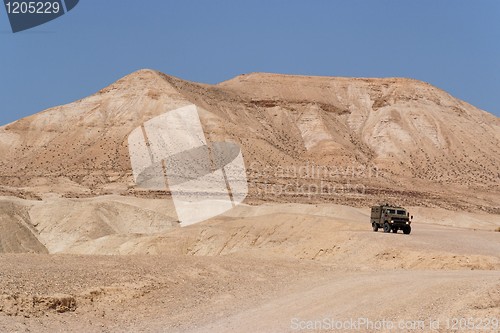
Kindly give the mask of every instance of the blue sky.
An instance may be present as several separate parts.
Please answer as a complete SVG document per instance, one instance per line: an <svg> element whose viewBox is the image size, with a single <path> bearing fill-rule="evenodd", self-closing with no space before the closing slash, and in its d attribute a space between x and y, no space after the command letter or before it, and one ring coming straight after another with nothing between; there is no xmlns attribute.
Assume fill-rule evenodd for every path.
<svg viewBox="0 0 500 333"><path fill-rule="evenodd" d="M459 1L351 0L339 1L279 1L275 0L261 1L181 1L81 0L79 5L65 15L49 23L24 32L13 34L8 23L5 8L0 9L0 125L43 110L52 106L68 103L91 94L129 73L142 68L150 68L193 81L216 83L243 73L259 71L311 75L368 77L410 77L431 83L480 108L500 116L500 0Z"/></svg>

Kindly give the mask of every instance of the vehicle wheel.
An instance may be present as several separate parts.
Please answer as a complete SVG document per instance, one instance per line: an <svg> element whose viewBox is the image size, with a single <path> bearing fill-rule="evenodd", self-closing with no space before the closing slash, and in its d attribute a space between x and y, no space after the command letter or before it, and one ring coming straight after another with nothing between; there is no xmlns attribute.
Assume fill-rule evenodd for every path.
<svg viewBox="0 0 500 333"><path fill-rule="evenodd" d="M387 222L385 222L383 226L384 230L385 233L389 233L391 231L391 227L389 223Z"/></svg>
<svg viewBox="0 0 500 333"><path fill-rule="evenodd" d="M411 227L409 226L405 227L403 230L404 234L410 234L411 230Z"/></svg>
<svg viewBox="0 0 500 333"><path fill-rule="evenodd" d="M393 233L397 233L398 231L397 227L396 229L395 227L393 230Z"/></svg>
<svg viewBox="0 0 500 333"><path fill-rule="evenodd" d="M378 225L376 223L372 223L372 227L374 232L377 232L378 230Z"/></svg>

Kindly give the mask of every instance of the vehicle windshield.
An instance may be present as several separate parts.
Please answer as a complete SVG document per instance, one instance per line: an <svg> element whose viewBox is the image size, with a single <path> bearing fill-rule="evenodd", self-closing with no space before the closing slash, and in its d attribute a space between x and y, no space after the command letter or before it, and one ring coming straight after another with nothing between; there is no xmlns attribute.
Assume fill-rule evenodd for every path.
<svg viewBox="0 0 500 333"><path fill-rule="evenodd" d="M400 215L406 215L406 211L404 210L397 210L397 214Z"/></svg>

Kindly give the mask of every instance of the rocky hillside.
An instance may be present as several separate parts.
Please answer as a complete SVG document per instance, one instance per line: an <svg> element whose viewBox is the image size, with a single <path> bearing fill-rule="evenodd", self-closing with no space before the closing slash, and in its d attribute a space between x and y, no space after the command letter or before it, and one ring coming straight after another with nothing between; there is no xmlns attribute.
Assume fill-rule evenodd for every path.
<svg viewBox="0 0 500 333"><path fill-rule="evenodd" d="M334 202L358 206L383 201L397 201L403 204L422 206L438 206L459 210L482 210L499 213L498 200L500 196L500 119L458 99L427 83L409 79L394 78L378 79L294 76L258 73L243 75L217 85L208 85L189 82L150 70L143 70L129 75L91 96L67 105L56 107L9 124L0 128L0 195L28 198L43 198L50 194L72 198L111 194L146 197L161 197L169 194L161 191L143 191L133 181L127 138L131 131L153 117L189 104L196 104L207 141L231 141L240 145L247 171L249 190L248 203L267 201L292 202Z"/></svg>

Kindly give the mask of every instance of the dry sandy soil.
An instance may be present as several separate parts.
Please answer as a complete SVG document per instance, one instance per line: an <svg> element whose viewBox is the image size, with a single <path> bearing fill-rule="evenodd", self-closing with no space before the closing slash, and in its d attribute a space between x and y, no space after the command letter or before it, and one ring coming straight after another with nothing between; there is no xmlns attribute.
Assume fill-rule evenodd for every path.
<svg viewBox="0 0 500 333"><path fill-rule="evenodd" d="M500 119L424 82L399 78L374 79L291 76L259 73L243 75L217 85L196 84L147 69L127 76L91 96L64 106L59 106L0 127L0 332L283 332L328 330L331 324L352 320L361 326L332 331L428 332L471 331L453 320L471 316L477 332L495 332L495 320L500 320L500 231L500 135ZM145 122L168 111L196 104L206 140L238 143L245 161L249 192L244 204L209 220L181 229L168 189L154 191L135 186L127 138L132 131ZM411 235L374 233L369 222L369 206L383 202L397 203L408 208L415 217ZM319 184L334 191L303 192ZM288 185L290 192L275 191Z"/></svg>
<svg viewBox="0 0 500 333"><path fill-rule="evenodd" d="M470 316L479 319L498 318L500 311L500 233L492 231L500 225L500 218L495 215L450 212L442 209L413 209L416 216L412 235L375 233L370 229L368 209L333 205L268 204L260 206L241 206L216 219L184 228L172 227L160 233L131 235L125 231L90 240L83 237L70 244L65 240L60 254L5 254L0 257L0 331L42 331L120 332L131 331L156 332L290 332L310 321L367 319L374 323L384 320L396 325L394 330L383 327L378 331L429 331L430 319L440 322L440 331L446 331L448 319ZM398 330L401 321L416 329ZM109 198L98 198L111 206L114 201ZM375 331L369 327L360 326L357 331Z"/></svg>

